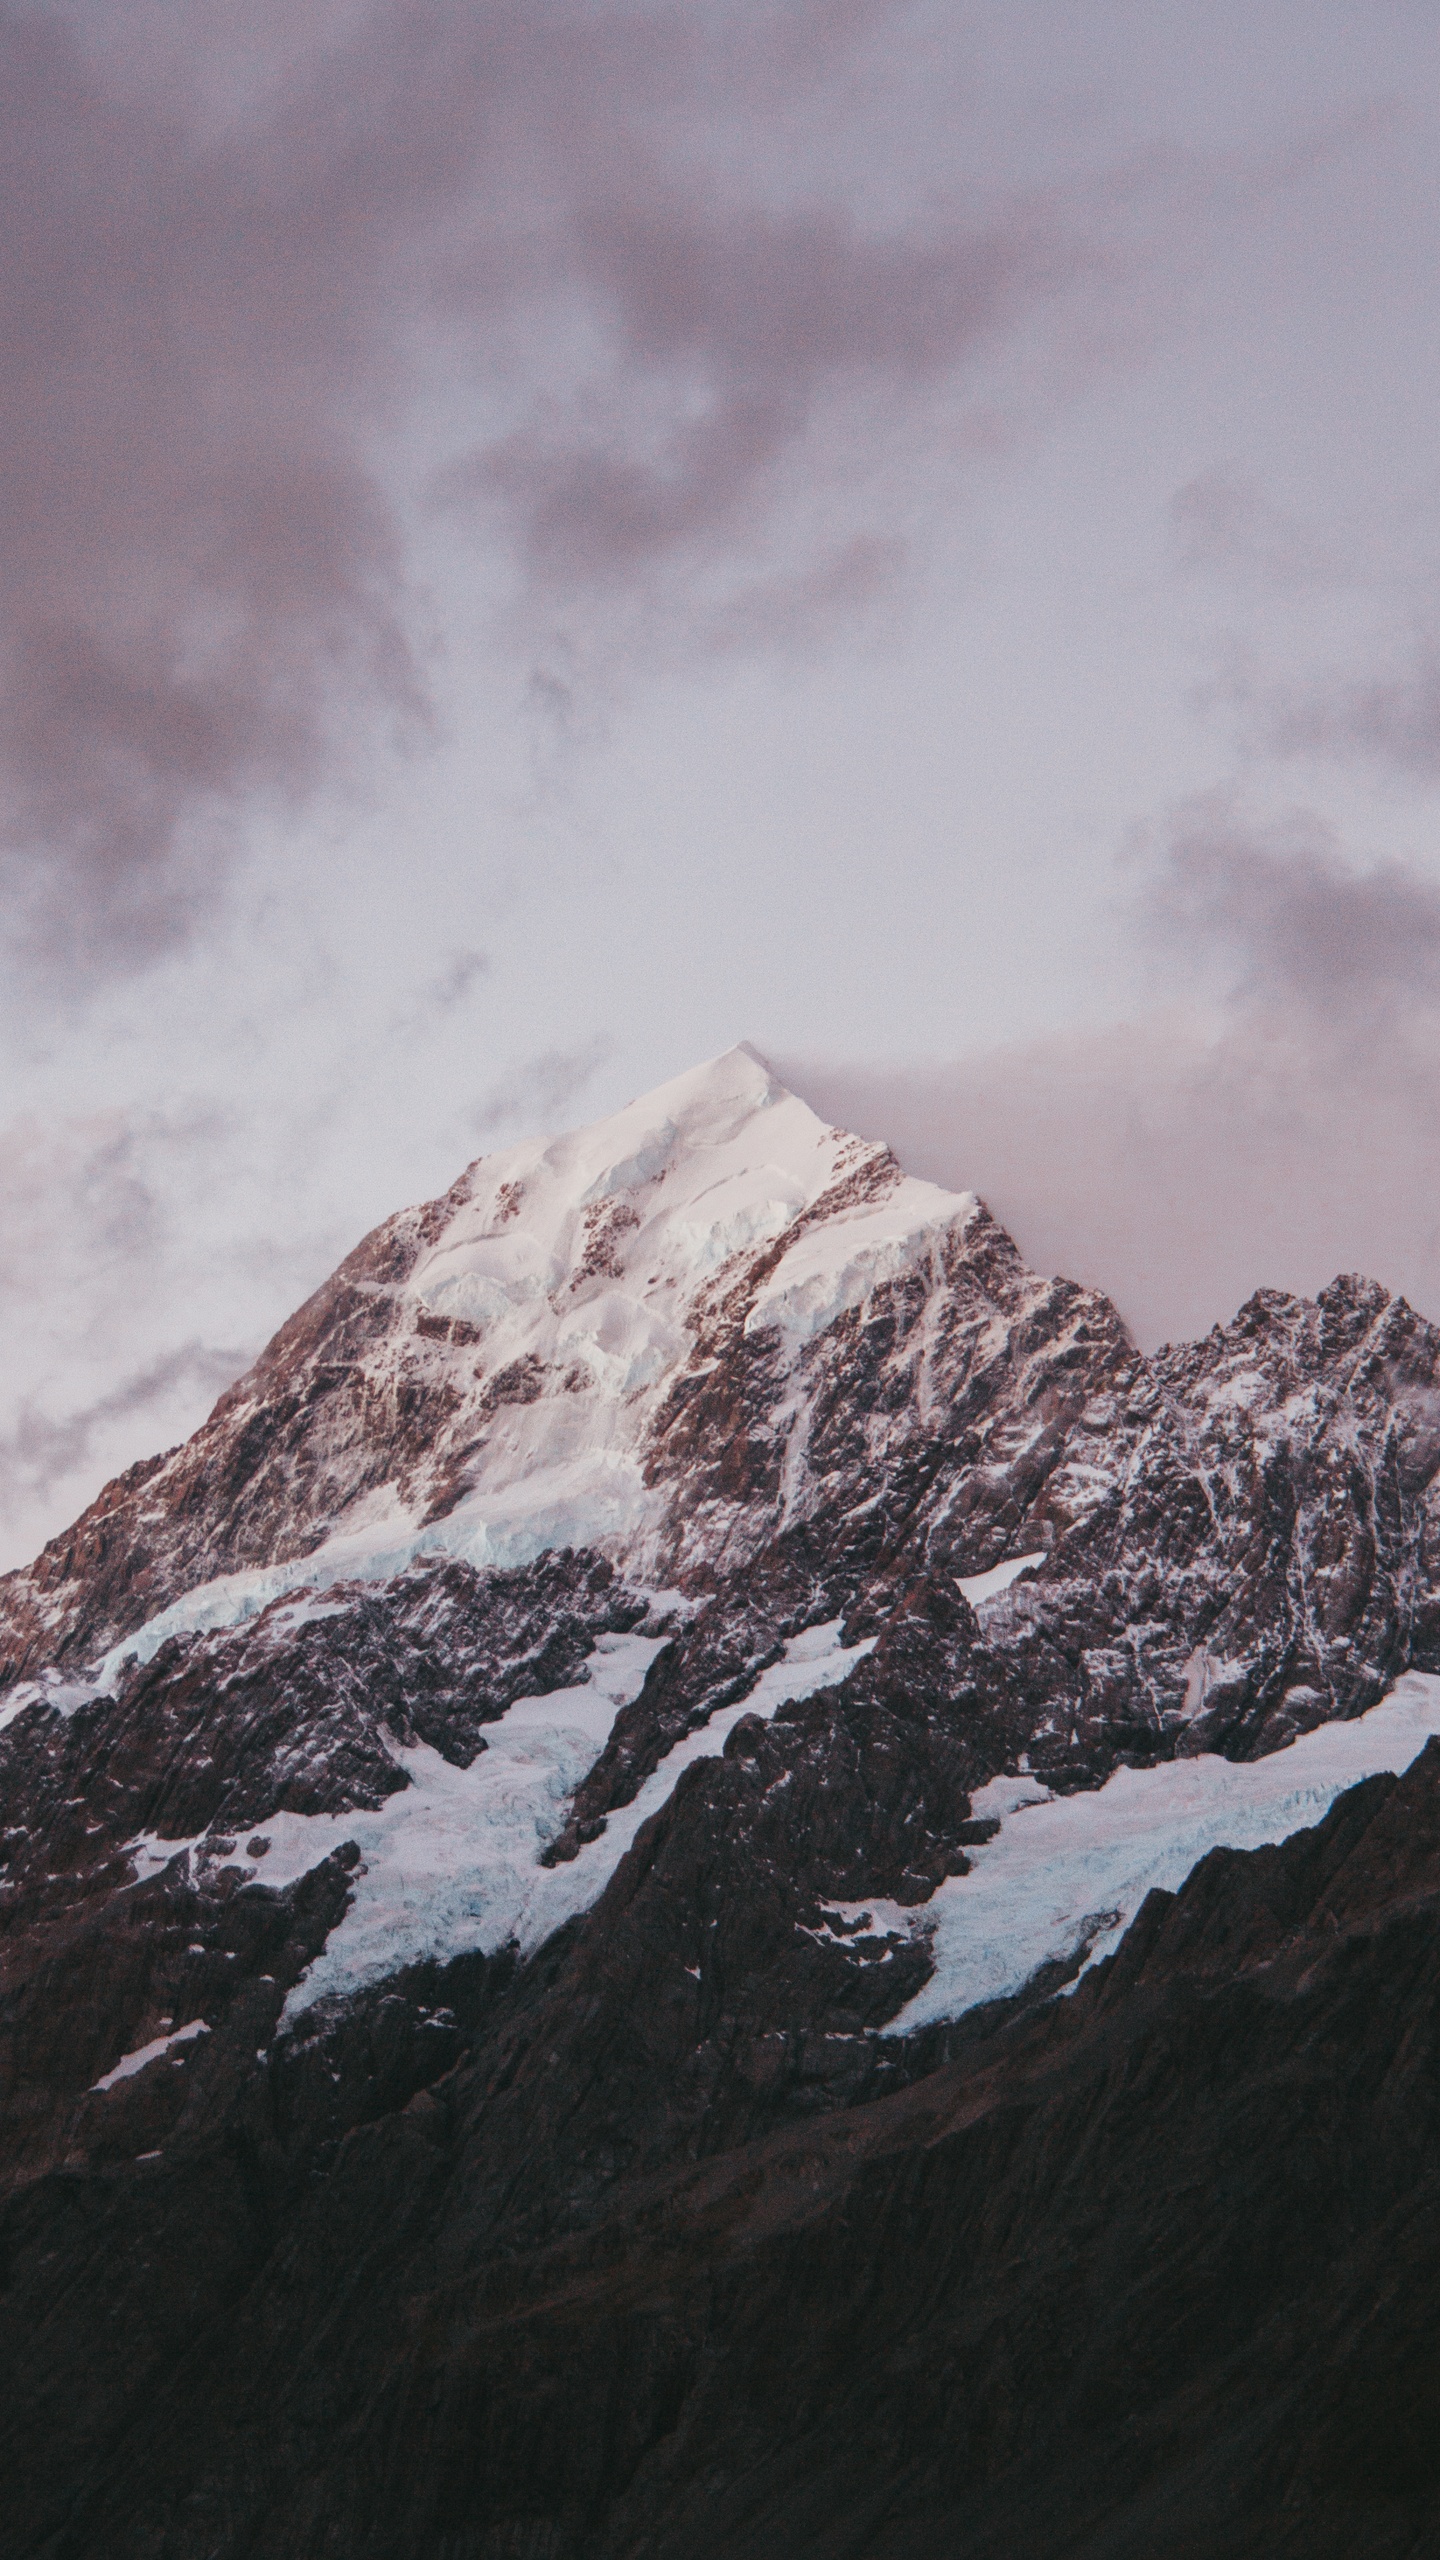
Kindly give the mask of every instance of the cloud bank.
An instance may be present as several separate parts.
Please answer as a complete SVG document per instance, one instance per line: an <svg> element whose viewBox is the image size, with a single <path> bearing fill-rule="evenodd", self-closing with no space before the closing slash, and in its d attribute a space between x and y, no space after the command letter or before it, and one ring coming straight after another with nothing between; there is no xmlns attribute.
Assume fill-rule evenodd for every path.
<svg viewBox="0 0 1440 2560"><path fill-rule="evenodd" d="M1135 920L1171 1000L1134 1022L941 1063L901 1065L798 1060L781 1069L827 1117L886 1139L913 1172L982 1193L1033 1263L1106 1288L1143 1345L1192 1337L1225 1318L1260 1284L1312 1293L1339 1269L1365 1269L1440 1319L1440 1188L1433 1179L1440 1117L1440 887L1395 864L1358 871L1313 818L1256 830L1222 800L1182 811L1135 899Z"/></svg>
<svg viewBox="0 0 1440 2560"><path fill-rule="evenodd" d="M142 963L186 935L217 890L243 820L364 772L374 730L416 738L429 718L425 618L413 588L415 512L473 529L482 576L552 614L562 600L653 607L656 578L699 581L692 614L723 650L788 642L862 608L898 567L897 536L837 500L969 364L1006 346L1085 265L1054 207L1034 200L898 203L867 223L854 207L878 172L828 118L827 86L858 77L893 8L603 8L430 0L316 12L303 38L261 9L242 46L233 11L137 11L122 43L105 12L4 3L0 34L0 827L16 911L52 958L77 977ZM845 404L864 409L864 435L842 431Z"/></svg>

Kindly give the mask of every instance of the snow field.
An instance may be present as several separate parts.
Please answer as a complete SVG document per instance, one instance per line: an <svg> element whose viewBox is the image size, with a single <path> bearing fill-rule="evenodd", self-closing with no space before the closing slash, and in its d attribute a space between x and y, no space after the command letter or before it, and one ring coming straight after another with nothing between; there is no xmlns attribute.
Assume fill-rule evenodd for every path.
<svg viewBox="0 0 1440 2560"><path fill-rule="evenodd" d="M915 1910L880 1901L841 1907L848 1919L870 1912L872 1932L928 1936L936 1968L930 1980L883 2032L894 2036L958 2016L973 2005L1019 1992L1042 1965L1084 1952L1087 1966L1112 1951L1150 1889L1177 1890L1199 1860L1217 1845L1245 1850L1277 1842L1320 1821L1341 1792L1378 1771L1403 1772L1440 1727L1440 1677L1411 1673L1382 1702L1354 1721L1325 1725L1260 1761L1234 1764L1214 1754L1181 1759L1147 1771L1119 1770L1099 1790L1057 1798L1031 1777L1002 1778L977 1791L972 1803L976 1817L999 1816L1002 1829L992 1841L972 1851L973 1872L940 1885L931 1903Z"/></svg>
<svg viewBox="0 0 1440 2560"><path fill-rule="evenodd" d="M602 1637L588 1661L589 1681L549 1695L518 1700L487 1733L487 1746L467 1770L455 1769L428 1745L392 1746L411 1783L376 1810L323 1815L277 1814L256 1828L269 1845L263 1856L226 1858L266 1884L284 1887L348 1840L361 1849L351 1906L285 2004L289 2021L322 1998L355 1993L417 1961L498 1949L513 1939L526 1954L599 1897L645 1820L666 1802L683 1767L722 1750L726 1736L744 1714L772 1715L781 1703L841 1682L872 1647L874 1638L845 1649L838 1619L795 1636L746 1698L676 1744L630 1804L611 1814L604 1832L563 1866L543 1868L539 1854L562 1827L569 1799L602 1750L618 1710L638 1696L650 1665L668 1639L634 1634ZM128 1845L142 1874L203 1843L161 1840L148 1835Z"/></svg>

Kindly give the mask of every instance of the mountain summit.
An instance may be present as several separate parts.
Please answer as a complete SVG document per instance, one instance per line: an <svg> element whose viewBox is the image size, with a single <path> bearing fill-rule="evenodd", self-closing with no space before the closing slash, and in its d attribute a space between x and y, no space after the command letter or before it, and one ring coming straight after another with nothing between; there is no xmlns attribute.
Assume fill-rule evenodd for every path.
<svg viewBox="0 0 1440 2560"><path fill-rule="evenodd" d="M833 1508L846 1466L867 1500L907 1446L943 1427L956 1377L1023 1325L1037 1340L1122 1345L1120 1322L1099 1296L1034 1279L978 1200L907 1177L885 1147L827 1127L741 1046L585 1130L480 1159L442 1199L384 1222L285 1327L187 1446L122 1478L31 1570L2 1584L11 1676L149 1626L148 1637L227 1619L300 1584L394 1571L420 1553L450 1553L480 1567L515 1566L563 1546L595 1548L652 1582L743 1560L789 1525Z"/></svg>
<svg viewBox="0 0 1440 2560"><path fill-rule="evenodd" d="M1440 2136L1419 2013L1384 2009L1388 1945L1420 1980L1440 1911L1440 1334L1375 1282L1341 1277L1312 1302L1264 1289L1202 1342L1141 1357L1101 1294L1032 1273L980 1200L910 1179L884 1147L827 1126L741 1047L580 1132L481 1159L439 1200L382 1224L283 1329L186 1446L131 1469L0 1593L0 2323L17 2380L1 2430L16 2553L105 2560L569 2560L929 2551L1119 2557L1165 2547L1145 2482L1187 2460L1215 2519L1195 2554L1238 2550L1236 2497L1261 2499L1267 2553L1423 2548L1368 2535L1360 2456L1345 2511L1254 2435L1274 2491L1247 2489L1255 2389L1306 2388L1310 2300L1344 2235L1358 2300L1371 2241ZM1283 2293L1273 2353L1232 2322L1254 2238ZM1179 2411L1145 2438L1125 2376L1158 2353ZM1237 2167L1203 2228L1214 2160L1252 2157L1259 2123L1281 2166L1252 2192ZM1072 2475L1099 2538L1069 2540Z"/></svg>

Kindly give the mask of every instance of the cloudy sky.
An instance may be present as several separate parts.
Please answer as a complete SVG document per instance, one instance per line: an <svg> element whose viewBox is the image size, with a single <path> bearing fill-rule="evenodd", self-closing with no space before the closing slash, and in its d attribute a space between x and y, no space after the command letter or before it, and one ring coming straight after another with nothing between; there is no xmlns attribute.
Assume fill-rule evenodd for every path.
<svg viewBox="0 0 1440 2560"><path fill-rule="evenodd" d="M1313 1288L1339 1267L1367 1267L1440 1318L1440 469L1436 455L1440 17L1423 0L933 4L366 0L0 0L0 808L5 920L0 1107L0 1564L24 1558L122 1464L178 1437L364 1228L494 1144L591 1116L744 1037L829 1115L889 1138L913 1169L982 1190L1034 1261L1108 1286L1145 1344L1204 1328L1261 1283Z"/></svg>

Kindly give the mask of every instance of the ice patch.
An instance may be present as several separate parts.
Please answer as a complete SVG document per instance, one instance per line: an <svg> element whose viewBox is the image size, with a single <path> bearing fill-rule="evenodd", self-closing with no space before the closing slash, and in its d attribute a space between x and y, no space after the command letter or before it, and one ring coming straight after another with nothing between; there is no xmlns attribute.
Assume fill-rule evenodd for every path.
<svg viewBox="0 0 1440 2560"><path fill-rule="evenodd" d="M304 1590L290 1604L276 1611L269 1621L270 1635L288 1637L303 1625L335 1616L345 1615L353 1604L348 1596L326 1596L312 1588Z"/></svg>
<svg viewBox="0 0 1440 2560"><path fill-rule="evenodd" d="M26 1679L10 1690L0 1711L0 1731L4 1730L27 1708L38 1704L67 1718L102 1693L96 1680L72 1680L49 1669L35 1679Z"/></svg>
<svg viewBox="0 0 1440 2560"><path fill-rule="evenodd" d="M439 1542L429 1532L416 1533L393 1501L383 1495L365 1524L308 1556L279 1564L242 1569L193 1588L111 1649L95 1673L96 1689L112 1691L127 1661L148 1662L171 1634L210 1633L246 1623L286 1593L294 1593L307 1614L318 1614L325 1605L325 1595L343 1581L384 1579L399 1572Z"/></svg>
<svg viewBox="0 0 1440 2560"><path fill-rule="evenodd" d="M697 1276L705 1276L719 1268L734 1253L772 1240L787 1228L806 1203L797 1184L784 1198L739 1199L722 1206L708 1201L697 1204L710 1212L706 1219L675 1220L670 1230L675 1243Z"/></svg>
<svg viewBox="0 0 1440 2560"><path fill-rule="evenodd" d="M448 1321L460 1320L483 1330L542 1298L551 1275L548 1269L522 1267L513 1255L508 1258L514 1267L500 1273L471 1269L448 1275L431 1276L415 1294L430 1312ZM498 1243L495 1250L498 1259L502 1251Z"/></svg>
<svg viewBox="0 0 1440 2560"><path fill-rule="evenodd" d="M647 1133L633 1152L601 1170L581 1195L581 1206L648 1184L658 1178L666 1168L679 1142L679 1133L673 1120L667 1119L661 1126Z"/></svg>
<svg viewBox="0 0 1440 2560"><path fill-rule="evenodd" d="M1097 1791L1051 1798L1037 1780L1022 1777L995 1780L972 1799L975 1815L998 1815L1003 1827L992 1841L974 1851L972 1873L945 1882L919 1911L880 1901L849 1907L848 1917L870 1910L873 1929L929 1936L936 1969L930 1980L883 2032L902 2035L1020 1990L1041 1966L1088 1948L1087 1964L1111 1952L1151 1888L1177 1889L1201 1858L1218 1845L1244 1850L1279 1841L1320 1821L1338 1795L1368 1775L1405 1770L1440 1726L1440 1677L1410 1673L1381 1703L1354 1721L1324 1725L1258 1762L1237 1764L1212 1754L1183 1759L1146 1771L1119 1770Z"/></svg>
<svg viewBox="0 0 1440 2560"><path fill-rule="evenodd" d="M106 2074L93 2085L91 2093L103 2093L122 2081L134 2076L165 2054L210 2032L208 2025L204 2020L195 2020L179 2029L156 2038L143 2047L125 2056Z"/></svg>
<svg viewBox="0 0 1440 2560"><path fill-rule="evenodd" d="M493 1506L477 1502L425 1530L374 1529L331 1541L311 1555L278 1565L245 1569L194 1588L111 1649L95 1674L95 1691L113 1691L126 1662L148 1662L170 1635L224 1631L250 1620L289 1591L304 1595L306 1615L321 1614L325 1594L344 1581L385 1581L428 1556L453 1556L482 1570L509 1570L563 1546L590 1546L629 1523L643 1494L636 1462L601 1452L570 1478L557 1467L536 1484L514 1488Z"/></svg>
<svg viewBox="0 0 1440 2560"><path fill-rule="evenodd" d="M1042 1563L1046 1552L1042 1549L1001 1563L977 1575L966 1577L956 1577L958 1588L973 1608L978 1608L1007 1589L1022 1573Z"/></svg>

